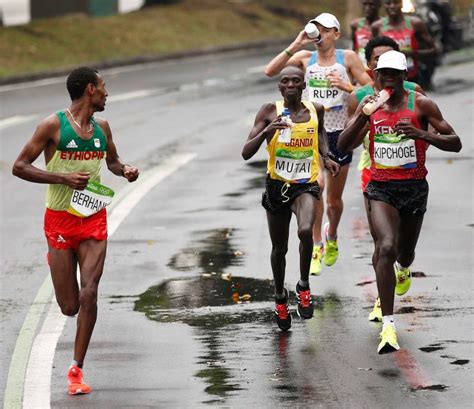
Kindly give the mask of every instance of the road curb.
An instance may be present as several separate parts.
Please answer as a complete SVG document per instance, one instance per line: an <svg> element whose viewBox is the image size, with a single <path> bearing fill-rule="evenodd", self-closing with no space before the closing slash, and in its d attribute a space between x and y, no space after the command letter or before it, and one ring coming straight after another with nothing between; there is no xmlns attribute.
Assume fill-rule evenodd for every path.
<svg viewBox="0 0 474 409"><path fill-rule="evenodd" d="M189 50L172 53L149 55L142 55L130 58L104 60L99 62L86 62L81 65L93 67L97 69L104 69L139 64L182 59L190 57L194 57L235 52L247 50L263 50L273 48L280 46L283 47L292 42L294 38L290 38L260 41L255 42L213 47L208 47L200 49ZM78 65L74 65L55 70L51 70L35 73L6 77L0 79L0 85L7 85L67 75ZM443 65L451 65L474 61L474 43L470 42L460 51L449 53L444 57ZM342 48L351 46L348 39L342 38L340 45Z"/></svg>
<svg viewBox="0 0 474 409"><path fill-rule="evenodd" d="M269 48L288 45L294 38L286 38L280 39L230 45L204 48L164 54L148 55L142 55L130 58L104 60L99 62L86 62L81 65L93 67L97 69L103 69L154 62L182 59L190 57L194 57L233 52L237 51L262 49L263 50ZM0 85L6 85L49 78L69 74L71 70L78 65L74 65L56 70L51 70L35 73L7 77L0 79Z"/></svg>

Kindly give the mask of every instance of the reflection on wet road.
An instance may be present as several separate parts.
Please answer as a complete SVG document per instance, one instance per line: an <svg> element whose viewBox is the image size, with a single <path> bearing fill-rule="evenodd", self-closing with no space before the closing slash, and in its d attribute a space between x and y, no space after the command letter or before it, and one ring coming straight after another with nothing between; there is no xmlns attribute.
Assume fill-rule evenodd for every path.
<svg viewBox="0 0 474 409"><path fill-rule="evenodd" d="M293 335L294 332L306 332L306 326L295 315L294 319L293 332L282 333L277 330L273 321L273 286L272 281L216 274L169 280L144 292L135 303L135 310L144 313L149 319L164 323L175 322L185 323L195 328L195 338L203 344L203 351L196 359L201 368L195 376L204 379L208 385L205 390L212 398L205 403L222 402L234 392L247 388L255 374L255 363L249 364L249 360L259 359L271 366L270 373L263 375L268 378L275 392L275 398L287 401L299 400L300 386L298 380L302 377L291 366L286 364L288 350L293 338L302 336L305 340L304 334ZM340 306L341 302L334 293L324 297L315 297L316 305L316 316L319 321ZM304 359L312 359L318 349L308 343L302 347L301 354ZM293 301L296 296L292 294Z"/></svg>

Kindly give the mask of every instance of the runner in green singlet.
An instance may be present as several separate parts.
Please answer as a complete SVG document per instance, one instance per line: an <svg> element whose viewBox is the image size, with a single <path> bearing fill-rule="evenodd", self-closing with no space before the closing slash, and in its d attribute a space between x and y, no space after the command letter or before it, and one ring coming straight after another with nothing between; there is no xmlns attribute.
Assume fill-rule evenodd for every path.
<svg viewBox="0 0 474 409"><path fill-rule="evenodd" d="M90 393L91 389L83 380L82 368L97 316L97 292L104 265L107 243L107 220L105 207L114 195L112 190L100 184L101 163L105 159L109 170L116 175L125 177L129 182L135 181L139 176L138 168L123 163L118 155L107 120L93 117L94 112L104 111L107 95L104 79L94 69L82 67L72 71L67 80L67 88L72 101L69 108L51 115L42 121L15 161L12 174L30 182L48 184L44 229L48 244L48 260L57 301L63 314L70 316L78 314L73 361L67 373L69 395ZM48 170L42 170L32 164L43 152ZM76 272L80 266L80 286L77 281Z"/></svg>

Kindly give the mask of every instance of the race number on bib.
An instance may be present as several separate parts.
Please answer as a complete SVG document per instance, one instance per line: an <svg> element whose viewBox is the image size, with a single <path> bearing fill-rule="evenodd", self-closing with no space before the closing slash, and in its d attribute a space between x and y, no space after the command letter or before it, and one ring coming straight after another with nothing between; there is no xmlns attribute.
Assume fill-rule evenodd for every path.
<svg viewBox="0 0 474 409"><path fill-rule="evenodd" d="M286 181L299 181L309 179L311 176L311 168L313 160L313 155L312 150L306 151L293 152L281 149L276 151L275 160L275 173Z"/></svg>
<svg viewBox="0 0 474 409"><path fill-rule="evenodd" d="M375 167L379 169L389 168L394 169L398 168L403 169L415 168L417 164L417 158L415 142L413 139L405 139L395 135L375 135L374 142L374 157Z"/></svg>
<svg viewBox="0 0 474 409"><path fill-rule="evenodd" d="M113 190L96 182L89 182L87 186L84 190L74 190L72 195L68 212L80 217L88 217L98 212L110 204L114 195Z"/></svg>

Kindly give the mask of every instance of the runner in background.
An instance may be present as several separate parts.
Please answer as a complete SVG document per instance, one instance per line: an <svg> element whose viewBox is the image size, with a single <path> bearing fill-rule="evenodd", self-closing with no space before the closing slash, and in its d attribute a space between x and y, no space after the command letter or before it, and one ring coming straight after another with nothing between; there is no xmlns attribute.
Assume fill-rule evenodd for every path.
<svg viewBox="0 0 474 409"><path fill-rule="evenodd" d="M379 16L379 12L381 5L381 0L363 0L361 1L364 17L355 19L351 24L351 34L353 49L359 56L366 67L367 65L367 60L365 54L365 47L372 36L371 25L380 18ZM370 76L371 71L369 71Z"/></svg>
<svg viewBox="0 0 474 409"><path fill-rule="evenodd" d="M337 229L343 212L343 203L342 196L352 156L351 152L341 154L337 149L337 139L347 120L347 100L349 93L353 91L352 81L363 85L372 82L361 61L353 50L336 49L336 41L341 37L340 24L334 15L327 13L322 13L312 20L321 34L320 38L311 39L303 29L292 43L269 62L265 69L265 74L271 77L277 74L286 66L297 66L305 71L305 79L307 86L302 98L321 104L325 109L325 129L328 134L330 154L342 168L337 177L327 174L322 168L317 179L322 192L327 182L326 198L328 222L324 227L324 243L322 236L323 200L316 201L316 217L313 229L314 244L312 261L310 270L312 274L317 275L321 274L321 260L328 266L334 265L338 257ZM310 51L302 48L312 43L318 50Z"/></svg>
<svg viewBox="0 0 474 409"><path fill-rule="evenodd" d="M26 144L13 165L13 174L30 182L48 184L44 222L44 229L48 245L48 258L56 299L64 315L71 316L78 314L73 361L67 373L68 391L71 395L90 393L92 389L84 382L82 368L97 317L97 298L99 282L103 272L107 245L107 219L105 206L112 200L113 190L101 185L101 162L105 159L109 170L116 175L124 177L130 182L136 181L139 174L137 168L123 163L119 158L108 122L100 118L94 118L93 113L104 111L107 95L104 81L97 71L87 67L82 67L72 71L67 79L67 88L72 101L68 108L51 115L41 122L31 138ZM32 164L43 152L47 170L42 170ZM80 271L80 283L77 282L77 267Z"/></svg>
<svg viewBox="0 0 474 409"><path fill-rule="evenodd" d="M387 36L395 40L400 47L400 51L404 53L407 59L408 70L406 80L420 84L424 89L429 89L432 84L425 82L420 73L420 62L425 59L435 56L437 52L434 42L424 22L419 17L405 15L402 11L402 0L384 0L384 5L387 16L380 19L372 24L372 32L374 37L381 36Z"/></svg>
<svg viewBox="0 0 474 409"><path fill-rule="evenodd" d="M407 70L407 63L404 54L396 51L387 51L379 57L375 76L382 89L391 88L392 93L389 99L377 109L366 114L369 104L373 105L380 97L379 93L365 98L358 106L356 112L340 136L338 146L341 151L352 150L361 143L364 137L363 131L368 123L370 127L369 140L369 148L371 163L371 178L366 187L365 195L368 199L368 208L375 246L373 262L381 304L383 328L380 334L381 340L377 349L379 353L391 352L399 349L393 313L395 292L399 295L406 293L411 286L411 273L410 268L415 256L415 250L422 225L428 197L427 170L425 166L426 150L429 144L443 151L459 152L463 145L451 126L443 117L437 105L427 97L413 90L406 91L403 84ZM428 124L432 125L436 132L429 132ZM398 272L396 277L394 267Z"/></svg>

